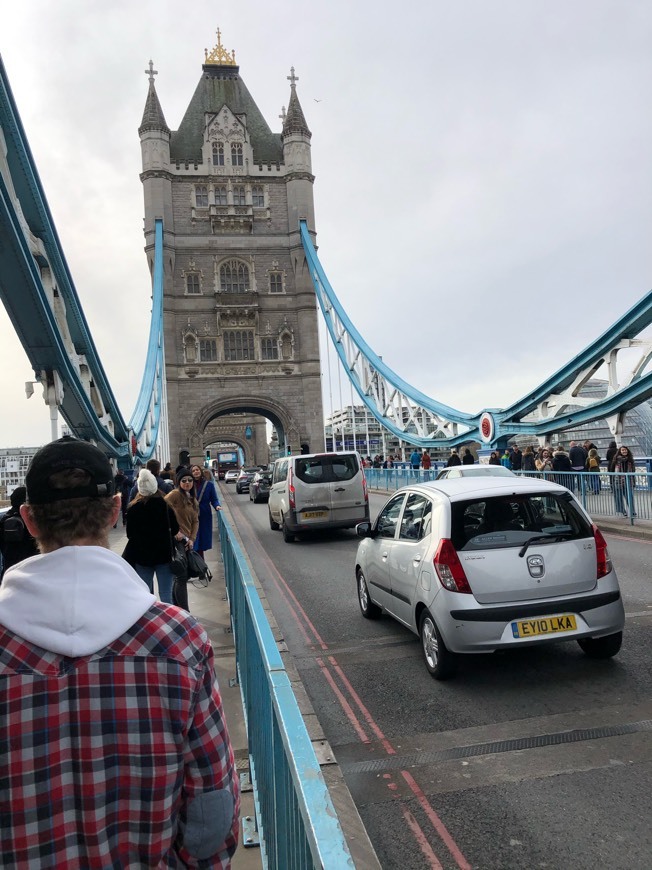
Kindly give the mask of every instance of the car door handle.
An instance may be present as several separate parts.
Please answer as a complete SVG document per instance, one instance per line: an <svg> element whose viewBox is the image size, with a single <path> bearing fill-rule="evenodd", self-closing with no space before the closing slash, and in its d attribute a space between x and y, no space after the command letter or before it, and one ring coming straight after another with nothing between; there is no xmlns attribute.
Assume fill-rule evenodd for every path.
<svg viewBox="0 0 652 870"><path fill-rule="evenodd" d="M419 555L414 557L413 562L418 564L421 560L423 558Z"/></svg>
<svg viewBox="0 0 652 870"><path fill-rule="evenodd" d="M345 488L343 487L339 487L334 489L334 492L344 492L345 490Z"/></svg>
<svg viewBox="0 0 652 870"><path fill-rule="evenodd" d="M388 555L388 553L389 552L386 551L382 552L381 556L383 559L387 559Z"/></svg>

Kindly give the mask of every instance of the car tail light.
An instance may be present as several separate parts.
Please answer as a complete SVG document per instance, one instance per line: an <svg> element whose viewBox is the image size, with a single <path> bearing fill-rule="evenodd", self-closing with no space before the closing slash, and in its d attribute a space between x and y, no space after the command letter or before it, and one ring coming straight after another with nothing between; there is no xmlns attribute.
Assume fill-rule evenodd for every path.
<svg viewBox="0 0 652 870"><path fill-rule="evenodd" d="M441 539L433 560L435 570L443 586L450 591L472 594L472 591L454 545L450 539Z"/></svg>
<svg viewBox="0 0 652 870"><path fill-rule="evenodd" d="M597 566L597 579L607 575L612 571L612 563L608 551L607 545L603 535L597 526L593 523L592 527L596 546Z"/></svg>
<svg viewBox="0 0 652 870"><path fill-rule="evenodd" d="M291 467L289 471L288 482L288 494L289 506L293 511L296 507L295 492L295 488L293 484L293 473Z"/></svg>

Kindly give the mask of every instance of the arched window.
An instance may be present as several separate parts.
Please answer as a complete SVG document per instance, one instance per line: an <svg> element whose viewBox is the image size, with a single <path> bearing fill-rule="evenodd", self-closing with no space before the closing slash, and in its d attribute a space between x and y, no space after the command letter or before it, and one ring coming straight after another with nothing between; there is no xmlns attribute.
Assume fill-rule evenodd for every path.
<svg viewBox="0 0 652 870"><path fill-rule="evenodd" d="M205 186L199 185L195 187L195 201L196 207L208 207L208 188Z"/></svg>
<svg viewBox="0 0 652 870"><path fill-rule="evenodd" d="M243 145L240 143L231 143L231 162L233 166L243 166Z"/></svg>
<svg viewBox="0 0 652 870"><path fill-rule="evenodd" d="M224 143L220 142L214 142L212 145L212 159L213 165L218 166L224 166L225 159L224 158Z"/></svg>
<svg viewBox="0 0 652 870"><path fill-rule="evenodd" d="M262 186L254 186L252 189L252 203L253 207L264 207L264 190Z"/></svg>
<svg viewBox="0 0 652 870"><path fill-rule="evenodd" d="M264 360L277 360L279 357L278 341L274 338L269 337L261 338L261 358Z"/></svg>
<svg viewBox="0 0 652 870"><path fill-rule="evenodd" d="M218 206L227 206L227 190L225 186L220 186L215 188L215 204Z"/></svg>
<svg viewBox="0 0 652 870"><path fill-rule="evenodd" d="M237 185L233 187L233 196L234 206L245 206L246 202L246 198L245 187L241 185Z"/></svg>
<svg viewBox="0 0 652 870"><path fill-rule="evenodd" d="M245 264L237 260L231 260L224 263L220 266L220 288L221 292L234 293L248 292L250 288L249 277L249 269Z"/></svg>
<svg viewBox="0 0 652 870"><path fill-rule="evenodd" d="M195 273L191 273L186 276L186 291L188 295L196 295L201 293L199 275Z"/></svg>
<svg viewBox="0 0 652 870"><path fill-rule="evenodd" d="M200 342L200 361L204 362L211 361L215 361L217 358L217 348L216 341L212 339L202 339Z"/></svg>
<svg viewBox="0 0 652 870"><path fill-rule="evenodd" d="M225 361L254 360L254 335L253 330L225 330L223 334L224 346L224 357Z"/></svg>

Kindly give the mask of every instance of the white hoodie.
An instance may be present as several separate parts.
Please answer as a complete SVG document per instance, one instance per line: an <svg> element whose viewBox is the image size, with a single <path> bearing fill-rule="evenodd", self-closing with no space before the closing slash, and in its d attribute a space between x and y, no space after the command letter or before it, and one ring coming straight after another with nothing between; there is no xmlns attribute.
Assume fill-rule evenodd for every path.
<svg viewBox="0 0 652 870"><path fill-rule="evenodd" d="M136 622L157 601L144 582L122 558L106 548L95 546L68 546L49 553L32 557L8 569L0 586L0 624L29 642L54 653L71 657L85 656L100 650L119 637Z"/></svg>

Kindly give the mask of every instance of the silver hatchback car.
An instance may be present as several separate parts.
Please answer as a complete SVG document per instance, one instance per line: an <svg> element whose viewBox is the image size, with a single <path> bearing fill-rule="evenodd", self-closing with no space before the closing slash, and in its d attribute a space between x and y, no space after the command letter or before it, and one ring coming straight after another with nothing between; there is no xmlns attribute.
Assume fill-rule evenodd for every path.
<svg viewBox="0 0 652 870"><path fill-rule="evenodd" d="M444 679L454 672L458 654L491 652L501 648L575 640L589 657L609 658L620 650L625 616L618 581L602 534L567 488L543 480L487 476L443 480L405 486L390 497L373 523L359 523L357 533L362 538L357 551L355 571L359 605L364 618L378 618L384 610L420 637L427 670L437 679Z"/></svg>

